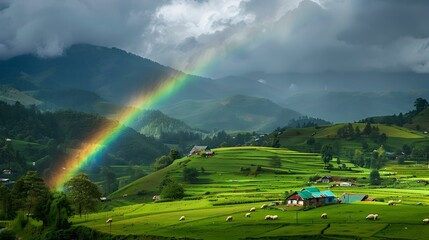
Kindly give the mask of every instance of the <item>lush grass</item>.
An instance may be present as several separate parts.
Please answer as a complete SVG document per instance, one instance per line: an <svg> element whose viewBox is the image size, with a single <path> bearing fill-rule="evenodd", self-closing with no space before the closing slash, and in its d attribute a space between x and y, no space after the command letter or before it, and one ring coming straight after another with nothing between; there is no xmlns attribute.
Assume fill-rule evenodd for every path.
<svg viewBox="0 0 429 240"><path fill-rule="evenodd" d="M106 233L110 230L105 222L108 217L113 217L112 234L128 234L215 239L265 238L296 237L320 238L320 232L331 224L324 232L324 237L335 239L352 239L358 237L366 239L397 238L410 239L422 239L429 234L429 227L422 224L422 219L429 216L429 189L416 180L429 179L429 171L426 165L417 165L413 162L403 165L398 165L393 161L379 171L383 179L395 178L399 181L385 181L388 185L375 188L368 185L369 169L357 168L343 160L354 171L325 170L318 154L310 154L281 149L249 147L215 149L216 155L208 158L195 156L178 160L168 167L144 177L111 195L115 200L107 204L111 210L89 215L87 220L75 217L71 220L77 225L84 225ZM263 210L259 208L262 204L284 199L285 195L307 186L308 178L314 175L331 175L340 180L350 180L364 185L360 187L338 187L330 189L339 197L343 192L368 194L385 202L367 202L351 204L336 204L302 212L298 207L289 207L282 205ZM154 203L149 202L152 194L158 194L158 183L167 175L183 184L186 190L188 200ZM182 182L182 168L186 167L205 168L196 185ZM257 175L240 172L241 167L255 168L259 165L263 169ZM283 165L279 168L270 167L270 159L274 156L279 156ZM376 221L364 220L369 213L377 213L381 218ZM263 220L266 214L278 215L279 219L275 221ZM402 200L402 204L394 206L387 206L387 200ZM257 208L250 218L245 218L245 214L252 206ZM328 189L331 184L318 184L317 187L322 190ZM320 215L324 212L328 213L328 219L321 219ZM224 221L229 214L235 219L231 222ZM181 215L187 216L185 221L177 221ZM126 192L130 197L126 199L119 197ZM143 191L148 194L142 197L136 193ZM422 202L424 206L417 206L416 202Z"/></svg>

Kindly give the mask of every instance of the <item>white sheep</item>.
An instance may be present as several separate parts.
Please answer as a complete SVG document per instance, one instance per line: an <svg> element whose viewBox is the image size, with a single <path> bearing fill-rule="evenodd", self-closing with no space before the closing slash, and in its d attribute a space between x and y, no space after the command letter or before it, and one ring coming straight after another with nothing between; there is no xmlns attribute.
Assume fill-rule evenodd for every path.
<svg viewBox="0 0 429 240"><path fill-rule="evenodd" d="M396 201L392 200L391 200L389 201L388 202L389 207L390 206L395 205L401 203L401 200Z"/></svg>
<svg viewBox="0 0 429 240"><path fill-rule="evenodd" d="M272 220L272 216L270 215L266 215L265 218L265 220Z"/></svg>
<svg viewBox="0 0 429 240"><path fill-rule="evenodd" d="M181 221L185 220L185 216L181 216L179 219L179 221Z"/></svg>
<svg viewBox="0 0 429 240"><path fill-rule="evenodd" d="M261 207L261 209L265 209L267 206L267 204L263 204Z"/></svg>
<svg viewBox="0 0 429 240"><path fill-rule="evenodd" d="M250 217L251 213L249 212L245 214L245 217Z"/></svg>
<svg viewBox="0 0 429 240"><path fill-rule="evenodd" d="M370 219L375 220L378 218L378 214L370 214L365 218L368 220L372 220Z"/></svg>
<svg viewBox="0 0 429 240"><path fill-rule="evenodd" d="M255 212L256 210L255 206L254 208L253 206L250 210L250 212Z"/></svg>
<svg viewBox="0 0 429 240"><path fill-rule="evenodd" d="M226 219L227 222L228 220L228 222L233 220L233 217L232 216L228 216Z"/></svg>
<svg viewBox="0 0 429 240"><path fill-rule="evenodd" d="M321 216L322 219L327 219L328 215L327 217L327 213L323 213Z"/></svg>
<svg viewBox="0 0 429 240"><path fill-rule="evenodd" d="M423 223L426 224L428 224L429 222L429 218L425 218L424 220L423 218Z"/></svg>
<svg viewBox="0 0 429 240"><path fill-rule="evenodd" d="M271 218L273 220L277 220L278 219L278 215L272 215Z"/></svg>

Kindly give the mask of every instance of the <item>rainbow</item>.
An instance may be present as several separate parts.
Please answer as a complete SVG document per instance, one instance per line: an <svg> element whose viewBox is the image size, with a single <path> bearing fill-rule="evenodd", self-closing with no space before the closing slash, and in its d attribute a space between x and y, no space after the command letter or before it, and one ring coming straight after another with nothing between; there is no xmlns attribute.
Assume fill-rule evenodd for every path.
<svg viewBox="0 0 429 240"><path fill-rule="evenodd" d="M133 108L128 108L118 116L118 124L111 124L102 128L103 129L85 141L84 147L72 153L64 163L54 171L55 173L51 178L47 180L47 184L58 191L62 191L64 184L84 167L91 163L95 162L99 159L98 155L102 153L113 141L117 139L119 135L127 126L148 109L170 96L183 87L186 83L190 81L190 75L180 72L175 75L161 81L150 89L146 89L129 104ZM219 60L219 55L216 59L211 58L210 54L202 56L207 61L200 61L199 67L194 68L189 72L193 75L199 75L209 68Z"/></svg>

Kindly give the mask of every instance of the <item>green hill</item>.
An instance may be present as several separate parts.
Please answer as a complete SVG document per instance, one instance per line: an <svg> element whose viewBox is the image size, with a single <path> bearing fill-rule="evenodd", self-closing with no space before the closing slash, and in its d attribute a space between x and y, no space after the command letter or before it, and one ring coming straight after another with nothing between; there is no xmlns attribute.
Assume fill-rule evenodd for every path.
<svg viewBox="0 0 429 240"><path fill-rule="evenodd" d="M382 180L382 187L374 187L367 184L370 170L357 167L347 161L343 161L347 168L342 170L336 168L329 171L324 169L320 156L313 154L297 152L284 149L257 147L214 148L216 153L213 157L205 158L194 156L177 160L173 164L166 168L146 176L128 185L111 195L113 201L107 204L111 206L124 205L105 212L90 214L87 219L76 217L72 218L73 224L90 227L102 232L110 233L105 221L110 216L113 220L111 233L115 235L125 234L150 235L204 239L214 239L271 238L275 239L284 238L300 239L304 237L311 239L353 239L360 238L383 239L389 238L414 239L424 239L429 230L422 223L422 219L426 217L429 201L426 196L428 192L427 187L419 181L429 177L426 165L417 165L411 162L401 166L391 161L380 173ZM332 183L308 184L309 177L316 176L331 175L336 182L347 181L360 185L360 187L334 187L329 189L339 197L343 192L365 194L372 198L376 198L379 202L360 202L352 204L336 204L304 211L300 208L283 205L276 205L263 209L259 208L263 204L280 201L293 192L312 185L322 190L328 189ZM172 201L148 202L153 194L158 194L158 185L166 175L181 183L185 188L187 196L184 200ZM199 177L199 181L192 184L183 182L181 176L182 169L186 166L206 169ZM370 213L379 213L379 220L370 222L364 218ZM281 167L272 167L269 160L278 156L281 161ZM278 215L278 220L274 221L263 220L266 215ZM388 200L402 200L400 205L388 206ZM244 217L251 207L256 207L250 218ZM328 213L328 220L320 218L321 213ZM226 216L233 216L233 222L225 222ZM179 221L180 216L186 216L186 221ZM125 193L129 195L127 199L120 197ZM250 172L241 170L248 167ZM326 228L323 236L319 233Z"/></svg>
<svg viewBox="0 0 429 240"><path fill-rule="evenodd" d="M189 125L196 128L210 131L215 130L238 131L259 131L268 132L278 127L287 125L290 120L297 118L302 115L297 112L289 109L283 108L267 99L253 97L241 95L236 95L226 98L214 100L188 100L169 105L160 109L167 114L183 121Z"/></svg>

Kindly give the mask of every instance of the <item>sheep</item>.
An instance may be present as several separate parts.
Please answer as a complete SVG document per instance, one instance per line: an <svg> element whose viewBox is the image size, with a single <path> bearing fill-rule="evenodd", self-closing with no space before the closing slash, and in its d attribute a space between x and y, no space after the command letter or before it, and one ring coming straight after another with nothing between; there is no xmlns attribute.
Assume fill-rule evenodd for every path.
<svg viewBox="0 0 429 240"><path fill-rule="evenodd" d="M228 222L233 220L233 217L232 216L228 216L226 219L227 223Z"/></svg>
<svg viewBox="0 0 429 240"><path fill-rule="evenodd" d="M181 221L185 220L185 216L181 216L179 219L179 221Z"/></svg>
<svg viewBox="0 0 429 240"><path fill-rule="evenodd" d="M370 219L375 220L378 218L378 214L370 214L365 218L368 220L372 220Z"/></svg>
<svg viewBox="0 0 429 240"><path fill-rule="evenodd" d="M401 200L396 201L392 200L391 200L389 201L388 202L389 207L390 206L395 205L401 203Z"/></svg>
<svg viewBox="0 0 429 240"><path fill-rule="evenodd" d="M250 210L250 212L255 212L256 211L255 207L252 207Z"/></svg>
<svg viewBox="0 0 429 240"><path fill-rule="evenodd" d="M323 213L321 216L322 219L327 219L327 213Z"/></svg>
<svg viewBox="0 0 429 240"><path fill-rule="evenodd" d="M245 217L250 217L251 213L249 212L245 214Z"/></svg>
<svg viewBox="0 0 429 240"><path fill-rule="evenodd" d="M261 209L265 209L267 206L267 204L263 204L261 207Z"/></svg>
<svg viewBox="0 0 429 240"><path fill-rule="evenodd" d="M127 198L128 196L128 194L123 194L122 196L123 198Z"/></svg>
<svg viewBox="0 0 429 240"><path fill-rule="evenodd" d="M265 220L272 220L272 216L270 215L266 215L265 218Z"/></svg>
<svg viewBox="0 0 429 240"><path fill-rule="evenodd" d="M276 215L272 215L271 218L273 220L277 220L278 218L278 216Z"/></svg>
<svg viewBox="0 0 429 240"><path fill-rule="evenodd" d="M429 222L429 218L425 218L424 220L423 218L423 223L426 224L428 224Z"/></svg>

